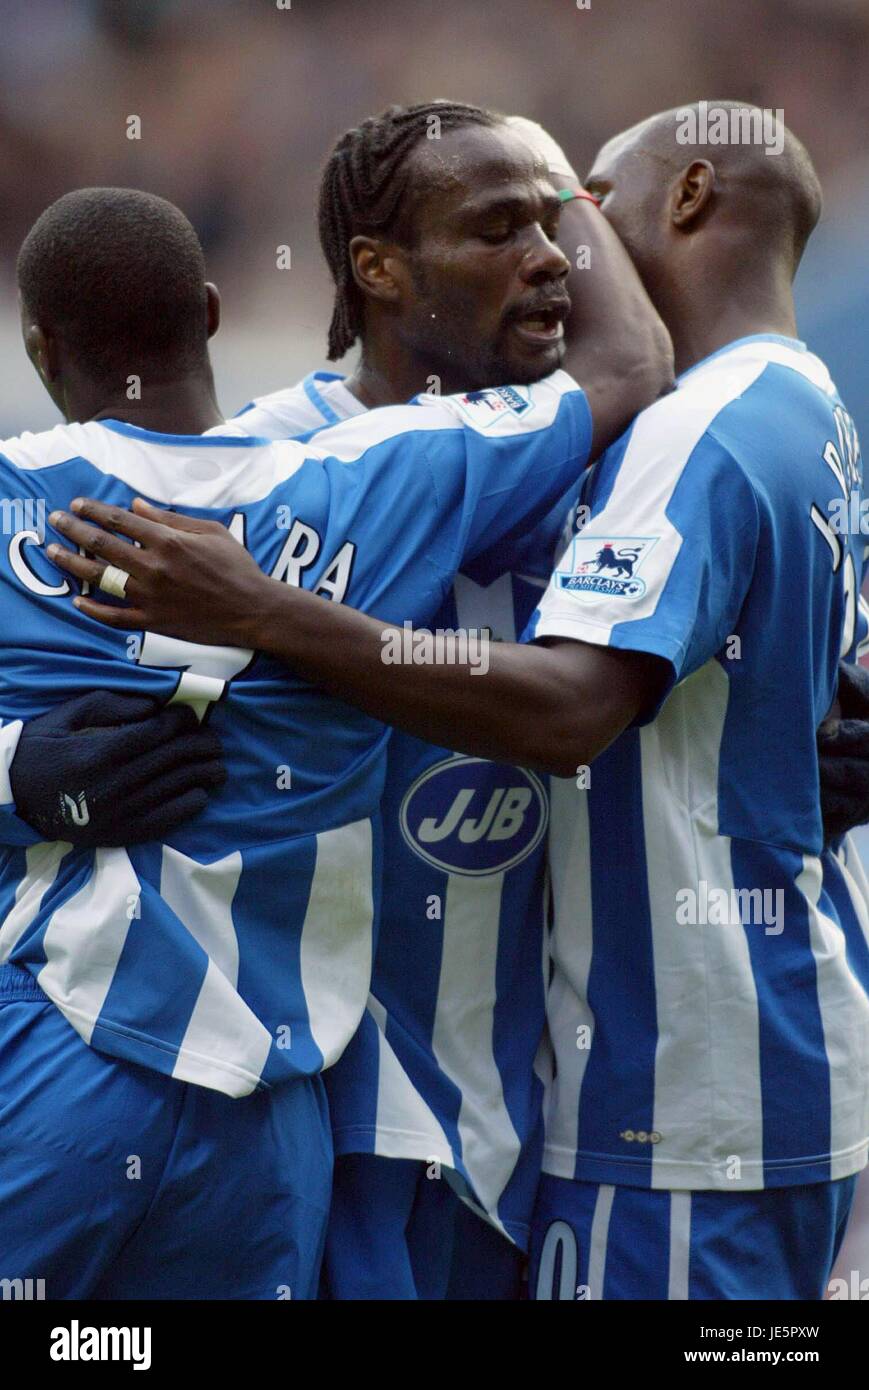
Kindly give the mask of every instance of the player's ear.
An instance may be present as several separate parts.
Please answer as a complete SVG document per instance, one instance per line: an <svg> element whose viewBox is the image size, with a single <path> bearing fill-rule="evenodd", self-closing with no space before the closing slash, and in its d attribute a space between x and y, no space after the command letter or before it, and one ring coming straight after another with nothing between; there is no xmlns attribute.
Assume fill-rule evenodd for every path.
<svg viewBox="0 0 869 1390"><path fill-rule="evenodd" d="M219 293L215 285L210 282L206 282L207 304L206 312L207 316L207 339L213 338L219 327L221 318L221 302Z"/></svg>
<svg viewBox="0 0 869 1390"><path fill-rule="evenodd" d="M357 234L348 245L355 282L362 292L372 298L388 303L394 303L401 298L404 281L404 265L396 247L379 239Z"/></svg>
<svg viewBox="0 0 869 1390"><path fill-rule="evenodd" d="M671 204L671 214L674 225L684 230L688 230L708 205L714 191L715 181L715 168L707 159L693 161L680 175L673 190Z"/></svg>
<svg viewBox="0 0 869 1390"><path fill-rule="evenodd" d="M28 356L44 384L48 387L59 375L59 359L55 340L45 333L37 323L23 323L22 328L25 348Z"/></svg>

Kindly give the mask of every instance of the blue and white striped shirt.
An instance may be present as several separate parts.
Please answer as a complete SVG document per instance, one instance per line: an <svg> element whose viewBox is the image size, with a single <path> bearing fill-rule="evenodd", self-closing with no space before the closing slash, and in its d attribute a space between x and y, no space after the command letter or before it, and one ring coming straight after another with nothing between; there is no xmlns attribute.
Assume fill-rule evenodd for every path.
<svg viewBox="0 0 869 1390"><path fill-rule="evenodd" d="M823 852L815 733L833 701L840 653L853 658L867 631L858 596L865 538L833 524L861 496L861 463L856 435L822 363L792 340L762 336L736 342L684 374L675 393L645 411L589 474L582 499L591 512L566 549L527 635L565 638L658 654L672 667L672 687L653 717L626 732L578 779L553 779L550 849L554 904L553 969L547 1012L556 1069L548 1094L544 1170L558 1177L666 1188L735 1190L837 1179L865 1166L869 1133L869 915L863 871L847 840L838 853Z"/></svg>
<svg viewBox="0 0 869 1390"><path fill-rule="evenodd" d="M491 1221L520 1245L526 1244L542 1154L542 1084L535 1072L535 1059L544 1027L547 889L544 850L548 814L548 778L474 758L464 758L395 730L390 741L383 801L383 909L367 1012L354 1039L326 1077L337 1152L369 1152L389 1157L439 1162L454 1173ZM521 546L496 551L482 564L464 566L431 625L445 629L490 629L494 640L517 641L547 582L566 511L577 489L575 485L545 519L527 532ZM277 438L305 434L365 409L335 374L314 372L301 383L251 402L232 424Z"/></svg>
<svg viewBox="0 0 869 1390"><path fill-rule="evenodd" d="M161 844L78 852L66 843L39 843L20 821L0 852L0 959L26 967L85 1040L102 1051L235 1096L319 1070L335 1061L356 1029L368 995L379 886L379 817L388 735L382 724L314 690L262 655L113 631L75 610L70 586L47 559L33 527L17 528L0 551L0 719L13 728L67 697L99 688L189 701L206 714L224 742L229 778L202 815ZM0 444L0 490L11 501L43 505L46 515L81 493L128 506L135 494L228 524L268 574L397 622L423 623L439 605L463 559L484 562L523 517L532 526L563 492L589 454L590 418L584 395L565 373L544 382L475 399L448 398L368 413L324 433L315 444L277 443L228 433L193 437L154 434L112 421L65 426ZM6 778L4 826L16 822Z"/></svg>

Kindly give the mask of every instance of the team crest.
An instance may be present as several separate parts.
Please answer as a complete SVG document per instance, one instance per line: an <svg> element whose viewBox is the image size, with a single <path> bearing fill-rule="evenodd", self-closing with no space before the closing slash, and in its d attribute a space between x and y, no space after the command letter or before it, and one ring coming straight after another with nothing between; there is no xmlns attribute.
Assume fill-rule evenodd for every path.
<svg viewBox="0 0 869 1390"><path fill-rule="evenodd" d="M580 534L574 538L570 554L569 568L556 569L557 588L581 596L586 595L593 597L606 596L637 600L646 592L646 583L637 573L656 543L658 537L603 537Z"/></svg>
<svg viewBox="0 0 869 1390"><path fill-rule="evenodd" d="M500 416L509 413L519 416L529 409L532 403L529 396L523 393L521 388L508 386L469 392L459 395L456 399L461 410L474 424L477 428L486 429L495 423Z"/></svg>

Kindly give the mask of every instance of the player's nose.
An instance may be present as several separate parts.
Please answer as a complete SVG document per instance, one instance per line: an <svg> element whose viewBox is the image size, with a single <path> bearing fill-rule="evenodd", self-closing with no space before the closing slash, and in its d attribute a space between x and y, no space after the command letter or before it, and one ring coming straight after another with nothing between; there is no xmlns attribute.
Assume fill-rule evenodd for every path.
<svg viewBox="0 0 869 1390"><path fill-rule="evenodd" d="M538 283L549 280L560 280L566 277L570 268L569 262L557 243L551 239L540 225L536 224L529 232L528 243L520 265L520 274L526 283Z"/></svg>

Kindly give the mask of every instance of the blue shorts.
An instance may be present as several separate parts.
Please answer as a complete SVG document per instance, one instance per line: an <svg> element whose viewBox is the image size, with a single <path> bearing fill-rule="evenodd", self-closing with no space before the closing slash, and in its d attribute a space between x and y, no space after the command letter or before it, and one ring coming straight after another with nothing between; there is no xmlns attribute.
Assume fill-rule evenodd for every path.
<svg viewBox="0 0 869 1390"><path fill-rule="evenodd" d="M320 1080L294 1083L237 1100L104 1055L88 1047L26 972L8 964L0 968L0 1279L43 1279L46 1299L302 1299L315 1297L328 1209L332 1154L325 1098Z"/></svg>
<svg viewBox="0 0 869 1390"><path fill-rule="evenodd" d="M525 1278L527 1258L524 1252L511 1242L465 1203L460 1201L454 1227L453 1255L446 1297L448 1301L515 1301L527 1297Z"/></svg>
<svg viewBox="0 0 869 1390"><path fill-rule="evenodd" d="M499 1300L519 1297L523 1258L518 1249L462 1202L444 1176L429 1177L425 1162L359 1153L337 1157L320 1297L332 1300Z"/></svg>
<svg viewBox="0 0 869 1390"><path fill-rule="evenodd" d="M857 1181L855 1176L833 1182L747 1192L697 1191L661 1191L567 1180L543 1175L532 1225L530 1296L538 1300L820 1300L824 1295L830 1271L842 1240Z"/></svg>

